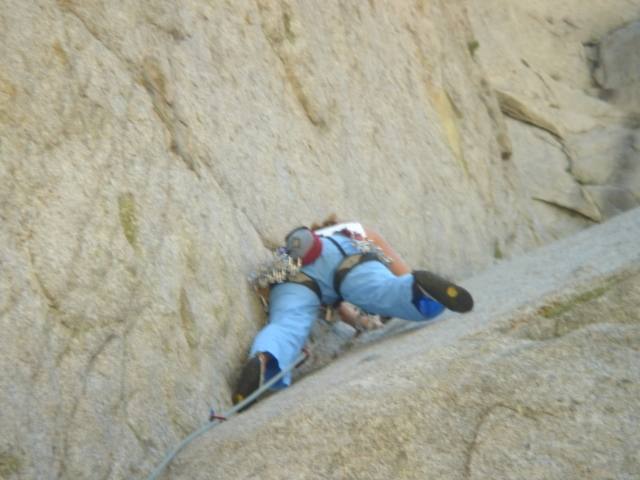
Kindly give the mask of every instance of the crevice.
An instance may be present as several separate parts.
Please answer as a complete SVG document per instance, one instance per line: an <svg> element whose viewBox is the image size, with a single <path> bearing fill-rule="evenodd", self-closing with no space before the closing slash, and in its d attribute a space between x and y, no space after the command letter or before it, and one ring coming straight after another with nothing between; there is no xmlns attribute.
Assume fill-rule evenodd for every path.
<svg viewBox="0 0 640 480"><path fill-rule="evenodd" d="M198 337L197 326L189 299L185 288L182 288L180 292L180 303L179 307L180 317L183 335L188 347L188 353L191 364L195 366L198 362L198 357L197 353L198 345Z"/></svg>
<svg viewBox="0 0 640 480"><path fill-rule="evenodd" d="M131 72L131 62L122 56L118 51L114 49L106 42L102 40L102 39L95 29L79 14L74 10L70 0L57 0L59 7L62 11L70 14L80 22L84 28L93 38L116 58L125 66L127 71Z"/></svg>
<svg viewBox="0 0 640 480"><path fill-rule="evenodd" d="M533 70L534 74L539 78L541 82L544 86L547 92L548 96L549 106L553 108L560 108L560 104L556 96L554 91L548 83L542 74L535 70Z"/></svg>
<svg viewBox="0 0 640 480"><path fill-rule="evenodd" d="M255 231L263 246L268 250L275 250L279 245L274 243L274 242L266 237L262 232L256 223L251 219L247 213L241 210L246 219L249 223L254 231ZM237 206L234 208L238 208Z"/></svg>
<svg viewBox="0 0 640 480"><path fill-rule="evenodd" d="M95 366L95 364L99 356L105 351L109 344L113 342L118 336L114 333L110 333L105 340L103 340L96 350L92 353L88 360L86 370L85 368L83 391L82 390L83 395L86 393L88 378Z"/></svg>
<svg viewBox="0 0 640 480"><path fill-rule="evenodd" d="M292 44L294 43L296 37L291 27L292 19L292 15L290 11L283 11L282 16L282 24L283 32L282 36L268 30L266 17L268 8L262 5L260 0L257 0L257 6L261 21L261 30L273 52L280 62L284 70L285 77L297 101L309 122L314 126L322 130L328 127L327 123L317 110L306 91L302 81L295 70L290 56L285 53L281 45L285 40Z"/></svg>
<svg viewBox="0 0 640 480"><path fill-rule="evenodd" d="M60 311L60 303L58 299L48 290L38 272L37 272L33 256L33 254L29 248L26 248L27 257L29 261L31 273L41 294L46 300L46 302L49 308L55 311Z"/></svg>
<svg viewBox="0 0 640 480"><path fill-rule="evenodd" d="M553 201L544 199L537 197L531 197L533 201L537 201L558 209L573 216L581 218L586 220L594 224L599 223L599 219L593 218L585 214L571 208Z"/></svg>
<svg viewBox="0 0 640 480"><path fill-rule="evenodd" d="M599 82L596 75L596 72L600 66L601 61L600 48L600 43L594 40L592 41L585 42L582 44L585 51L585 55L590 74L591 86L599 90L603 90L603 86Z"/></svg>
<svg viewBox="0 0 640 480"><path fill-rule="evenodd" d="M507 116L513 119L539 128L548 132L558 139L562 138L561 132L550 122L546 120L541 116L530 111L525 104L513 96L503 91L496 91L500 107L503 113Z"/></svg>
<svg viewBox="0 0 640 480"><path fill-rule="evenodd" d="M200 178L195 159L184 147L184 133L178 125L189 127L187 123L180 118L171 102L166 99L166 92L161 89L161 96L154 81L159 77L154 78L153 73L159 73L164 87L164 77L157 66L153 65L158 70L150 72L146 60L138 74L139 68L130 60L126 58L102 39L96 30L79 14L73 8L68 0L57 0L62 11L67 12L77 19L89 34L118 60L135 83L140 83L149 94L154 112L169 135L169 143L168 150L182 161L187 168Z"/></svg>
<svg viewBox="0 0 640 480"><path fill-rule="evenodd" d="M140 75L140 82L149 96L151 101L154 112L169 135L169 151L180 159L188 169L192 171L200 179L196 161L184 146L185 129L188 129L188 124L179 117L173 104L168 97L167 91L166 78L156 60L148 56L143 62Z"/></svg>
<svg viewBox="0 0 640 480"><path fill-rule="evenodd" d="M72 433L74 420L78 411L81 400L86 397L88 385L88 378L95 365L97 359L105 350L110 343L117 338L117 335L112 333L105 339L91 355L88 360L81 380L82 384L79 394L74 397L72 406L66 422L62 442L62 451L60 457L60 468L58 476L61 478L65 477L67 466L67 460L69 456L69 450L71 441L70 437Z"/></svg>
<svg viewBox="0 0 640 480"><path fill-rule="evenodd" d="M256 233L264 247L269 250L273 250L279 246L267 238L253 219L249 215L236 201L233 194L224 184L216 178L216 175L212 168L209 168L210 175L208 177L229 202L232 209L244 217L251 227Z"/></svg>
<svg viewBox="0 0 640 480"><path fill-rule="evenodd" d="M481 430L488 417L497 408L497 404L487 408L481 412L479 418L474 427L471 440L467 444L467 448L465 454L465 459L463 467L464 476L467 480L471 479L472 471L472 463L478 444L478 439Z"/></svg>

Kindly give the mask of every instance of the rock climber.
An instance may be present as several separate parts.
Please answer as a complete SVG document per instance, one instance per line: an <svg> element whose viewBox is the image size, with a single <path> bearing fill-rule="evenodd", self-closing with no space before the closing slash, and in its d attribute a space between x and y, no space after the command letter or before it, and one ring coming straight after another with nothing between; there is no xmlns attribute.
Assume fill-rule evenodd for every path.
<svg viewBox="0 0 640 480"><path fill-rule="evenodd" d="M334 306L347 322L354 313L349 311L350 304L365 312L383 317L393 317L414 321L425 321L440 315L446 308L463 313L473 309L473 298L467 290L433 273L423 270L411 271L386 241L374 231L354 222L326 225L319 228L297 227L286 236L284 247L280 249L280 259L286 259L287 267L275 273L276 267L272 267L265 277L269 288L268 294L269 322L255 338L232 399L234 404L241 402L265 382L296 361L308 337L321 305ZM271 388L278 389L290 386L292 374L288 373Z"/></svg>

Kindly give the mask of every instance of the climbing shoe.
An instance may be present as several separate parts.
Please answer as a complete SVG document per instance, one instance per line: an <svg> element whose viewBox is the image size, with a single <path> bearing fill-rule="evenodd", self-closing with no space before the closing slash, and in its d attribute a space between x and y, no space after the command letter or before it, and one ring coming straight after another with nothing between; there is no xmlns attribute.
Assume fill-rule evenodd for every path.
<svg viewBox="0 0 640 480"><path fill-rule="evenodd" d="M266 366L269 359L269 354L261 352L259 352L246 363L242 371L236 388L233 394L232 400L234 405L236 405L244 400L255 391L262 386L264 382ZM243 410L251 406L247 405Z"/></svg>
<svg viewBox="0 0 640 480"><path fill-rule="evenodd" d="M463 313L472 310L474 302L470 293L463 288L449 281L430 272L421 270L413 271L415 282L415 286L419 292L439 302L447 308L453 311Z"/></svg>

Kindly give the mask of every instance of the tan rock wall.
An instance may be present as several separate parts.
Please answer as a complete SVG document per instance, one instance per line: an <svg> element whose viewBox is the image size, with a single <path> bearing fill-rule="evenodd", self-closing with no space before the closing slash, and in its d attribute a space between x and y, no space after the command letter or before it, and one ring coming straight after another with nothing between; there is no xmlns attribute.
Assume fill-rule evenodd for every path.
<svg viewBox="0 0 640 480"><path fill-rule="evenodd" d="M504 0L480 1L468 1L470 22L473 26L475 52L497 93L503 113L533 131L523 135L523 127L512 124L509 134L518 166L532 202L532 213L544 239L559 238L594 221L604 220L640 204L638 173L638 152L633 142L638 130L637 111L633 75L637 46L637 20L640 15L640 1L590 2L588 6L579 1L557 2L538 0L530 2L512 2ZM556 170L559 156L564 157L567 172L561 175L572 184L563 189L565 200L548 202L550 198L558 195L557 182L549 182L549 175ZM533 146L530 138L546 134L535 130L543 130L556 137L541 148ZM612 175L595 179L591 172L609 170ZM552 145L554 152L546 162L539 157ZM531 171L546 172L530 185ZM546 191L540 196L540 180L546 183Z"/></svg>
<svg viewBox="0 0 640 480"><path fill-rule="evenodd" d="M5 1L0 10L0 214L2 221L2 356L1 452L22 478L129 478L140 475L139 465L185 434L214 406L228 406L230 387L263 315L244 281L252 268L291 226L316 220L331 212L376 225L410 261L463 276L491 262L497 244L506 254L535 245L535 233L522 209L512 165L502 160L495 127L500 120L496 102L465 47L469 26L462 10L445 2L341 5L337 2L100 2Z"/></svg>
<svg viewBox="0 0 640 480"><path fill-rule="evenodd" d="M0 8L0 320L3 335L0 344L0 474L9 478L132 478L144 474L150 461L198 424L212 405L228 406L230 388L263 316L245 281L247 274L290 227L317 220L331 212L376 226L410 262L464 278L496 260L536 246L547 231L536 224L515 163L506 159L512 147L497 98L474 54L475 33L462 3L452 2L213 2L40 0L31 2L4 0Z"/></svg>

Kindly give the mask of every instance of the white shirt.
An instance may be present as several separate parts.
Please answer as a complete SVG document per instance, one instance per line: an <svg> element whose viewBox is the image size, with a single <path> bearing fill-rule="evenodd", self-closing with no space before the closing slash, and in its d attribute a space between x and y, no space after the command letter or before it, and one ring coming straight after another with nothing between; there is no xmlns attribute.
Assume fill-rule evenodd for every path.
<svg viewBox="0 0 640 480"><path fill-rule="evenodd" d="M320 228L322 229L315 230L315 233L322 236L329 236L335 233L345 229L349 230L349 231L360 235L364 238L366 238L366 233L364 227L360 223L354 222L347 222Z"/></svg>

